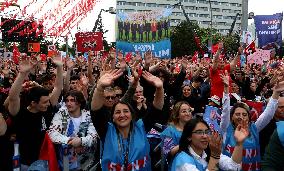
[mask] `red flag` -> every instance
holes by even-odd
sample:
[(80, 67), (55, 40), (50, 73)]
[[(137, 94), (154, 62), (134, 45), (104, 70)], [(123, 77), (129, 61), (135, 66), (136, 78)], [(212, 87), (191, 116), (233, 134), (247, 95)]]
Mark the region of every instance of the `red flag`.
[(125, 61), (129, 63), (131, 60), (132, 52), (128, 52), (125, 57)]
[(244, 51), (246, 55), (253, 54), (255, 52), (256, 52), (255, 42), (254, 41), (246, 47)]
[(197, 63), (198, 55), (198, 51), (195, 51), (194, 54), (193, 58), (192, 56), (192, 61), (193, 63)]
[(40, 52), (40, 43), (28, 43), (28, 52)]
[(45, 136), (43, 143), (41, 147), (41, 149), (39, 157), (40, 160), (47, 160), (48, 162), (49, 170), (52, 171), (59, 171), (59, 169), (57, 161), (55, 149), (52, 142), (49, 137), (48, 133), (46, 133)]
[(251, 121), (256, 121), (257, 119), (263, 111), (263, 104), (262, 102), (258, 102), (250, 101), (246, 100), (245, 102), (251, 109), (252, 107), (251, 112)]
[(19, 64), (19, 61), (20, 53), (15, 43), (14, 42), (13, 49), (13, 60), (15, 64)]

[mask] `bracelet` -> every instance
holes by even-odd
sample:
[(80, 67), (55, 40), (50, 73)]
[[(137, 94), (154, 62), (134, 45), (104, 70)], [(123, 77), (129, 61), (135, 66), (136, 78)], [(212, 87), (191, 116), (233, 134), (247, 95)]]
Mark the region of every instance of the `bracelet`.
[(211, 155), (210, 157), (211, 157), (218, 160), (220, 159), (220, 156)]

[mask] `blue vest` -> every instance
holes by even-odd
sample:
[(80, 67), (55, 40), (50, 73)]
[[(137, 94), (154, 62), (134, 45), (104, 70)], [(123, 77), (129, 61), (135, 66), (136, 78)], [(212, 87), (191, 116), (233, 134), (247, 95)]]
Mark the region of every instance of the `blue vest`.
[(284, 121), (280, 121), (276, 123), (277, 125), (277, 130), (278, 136), (283, 147), (284, 147)]
[[(177, 146), (175, 145), (179, 145), (179, 143), (182, 133), (181, 131), (177, 130), (175, 126), (171, 125), (169, 125), (161, 134), (162, 143), (163, 147), (161, 148), (164, 148), (164, 139), (167, 138), (171, 138), (172, 140), (172, 145)], [(167, 170), (170, 170), (172, 161), (167, 161), (169, 162), (168, 166), (169, 164), (168, 168), (170, 168)], [(165, 148), (164, 150), (166, 150)]]
[[(259, 142), (259, 134), (256, 127), (254, 123), (250, 123), (250, 136), (244, 141), (243, 146), (243, 152), (242, 167), (242, 171), (260, 171), (261, 164), (261, 160)], [(227, 129), (227, 133), (226, 137), (225, 144), (223, 144), (223, 154), (228, 156), (231, 157), (236, 143), (234, 136), (234, 131), (235, 131), (231, 122)]]
[(207, 169), (202, 167), (204, 166), (198, 162), (198, 161), (193, 158), (195, 157), (193, 157), (182, 151), (183, 152), (178, 153), (176, 157), (174, 159), (172, 165), (171, 171), (175, 171), (178, 168), (187, 163), (188, 164), (195, 165), (198, 170), (200, 171), (204, 171)]
[[(150, 146), (147, 139), (143, 121), (140, 118), (134, 125), (130, 135), (128, 149), (129, 149), (127, 170), (132, 171), (132, 170), (147, 171), (151, 171), (151, 163), (149, 154), (150, 150)], [(102, 159), (102, 170), (105, 171), (113, 170), (118, 171), (123, 170), (125, 149), (123, 151), (123, 141), (121, 135), (118, 135), (115, 126), (111, 123), (109, 123), (108, 128), (105, 139), (103, 152)]]

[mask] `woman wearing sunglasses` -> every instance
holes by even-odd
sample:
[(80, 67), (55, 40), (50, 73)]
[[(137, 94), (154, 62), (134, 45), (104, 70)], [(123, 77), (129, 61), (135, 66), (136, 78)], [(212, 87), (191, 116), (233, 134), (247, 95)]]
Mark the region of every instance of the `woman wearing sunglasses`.
[[(162, 114), (162, 110), (164, 102), (164, 94), (163, 83), (159, 78), (154, 76), (147, 71), (143, 71), (142, 77), (156, 88), (153, 106), (143, 118), (136, 121), (134, 110), (127, 102), (120, 101), (114, 105), (111, 112), (112, 116), (112, 121), (108, 121), (108, 116), (104, 113), (96, 113), (94, 117), (93, 122), (102, 143), (101, 154), (101, 165), (103, 171), (127, 171), (132, 170), (147, 171), (151, 171), (151, 162), (149, 154), (150, 152), (150, 146), (146, 134), (160, 118)], [(104, 88), (109, 86), (113, 83), (115, 79), (119, 78), (123, 73), (119, 70), (113, 70), (103, 75), (98, 81), (97, 88), (95, 89), (92, 101), (92, 110), (96, 110), (95, 106), (97, 102), (103, 94)]]
[[(218, 164), (220, 169), (225, 170), (229, 170), (231, 171), (240, 169), (240, 160), (242, 157), (242, 144), (248, 135), (247, 128), (245, 124), (239, 125), (234, 134), (235, 139), (238, 144), (234, 150), (232, 158), (226, 156), (221, 154), (221, 147), (222, 141), (218, 133), (214, 132), (212, 133), (209, 127), (206, 122), (200, 119), (193, 119), (185, 124), (179, 144), (179, 152), (174, 159), (172, 164), (171, 171), (212, 171), (218, 169)], [(210, 155), (204, 151), (208, 148), (208, 144), (210, 148)]]
[(184, 126), (188, 121), (192, 119), (192, 115), (193, 107), (192, 109), (188, 102), (184, 101), (179, 102), (174, 105), (173, 110), (171, 117), (170, 122), (167, 128), (161, 133), (162, 145), (162, 151), (165, 158), (167, 159), (168, 165), (169, 171), (170, 169), (173, 157), (175, 156), (179, 149), (179, 145), (180, 137), (181, 137)]
[(284, 81), (282, 81), (283, 77), (282, 75), (277, 75), (271, 80), (277, 80), (275, 85), (273, 89), (273, 93), (264, 111), (258, 118), (255, 122), (251, 122), (250, 110), (247, 104), (241, 102), (235, 103), (231, 110), (230, 109), (229, 84), (229, 78), (228, 73), (220, 74), (224, 84), (223, 108), (220, 127), (221, 127), (223, 139), (223, 154), (231, 157), (233, 151), (237, 144), (236, 140), (234, 138), (234, 131), (240, 124), (244, 122), (248, 124), (249, 130), (249, 137), (245, 140), (243, 145), (244, 151), (242, 159), (242, 171), (257, 171), (261, 170), (261, 160), (259, 144), (259, 133), (270, 121), (272, 119), (277, 108), (278, 100), (280, 94), (284, 89)]

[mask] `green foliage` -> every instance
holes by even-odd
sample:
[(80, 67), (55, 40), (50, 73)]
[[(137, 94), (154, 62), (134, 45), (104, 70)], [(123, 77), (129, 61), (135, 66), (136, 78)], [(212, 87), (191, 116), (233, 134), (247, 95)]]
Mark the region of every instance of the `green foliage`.
[(227, 35), (229, 36), (224, 36), (223, 40), (224, 42), (224, 47), (226, 51), (227, 54), (236, 54), (238, 51), (238, 49), (240, 45), (239, 40), (240, 40), (240, 36), (237, 34), (232, 34), (231, 36)]
[(171, 37), (172, 53), (172, 57), (177, 57), (185, 55), (193, 54), (198, 48), (194, 40), (194, 30), (197, 29), (198, 31), (199, 27), (196, 23), (183, 21), (177, 26), (173, 29), (172, 30)]
[(208, 48), (207, 50), (209, 39), (210, 41), (210, 37), (212, 34), (212, 43), (213, 45), (217, 43), (221, 40), (223, 40), (224, 44), (224, 48), (228, 54), (233, 54), (237, 53), (239, 45), (240, 36), (236, 34), (228, 35), (223, 35), (213, 28), (212, 30), (209, 28), (200, 28), (197, 23), (193, 22), (189, 22), (183, 21), (177, 26), (173, 29), (171, 35), (172, 53), (172, 57), (177, 57), (185, 55), (193, 55), (195, 51), (199, 51), (199, 50), (195, 42), (194, 35), (194, 29), (199, 39), (200, 37), (201, 46), (205, 53), (208, 53)]

